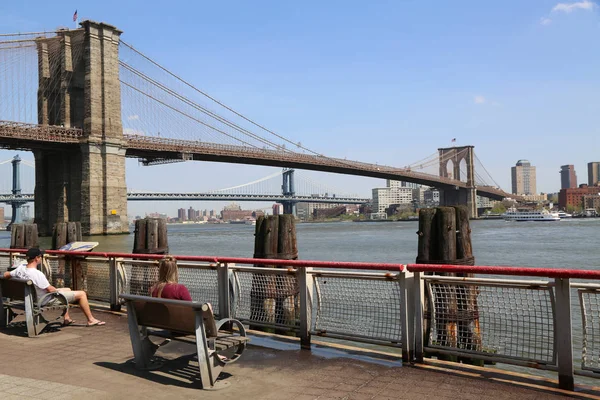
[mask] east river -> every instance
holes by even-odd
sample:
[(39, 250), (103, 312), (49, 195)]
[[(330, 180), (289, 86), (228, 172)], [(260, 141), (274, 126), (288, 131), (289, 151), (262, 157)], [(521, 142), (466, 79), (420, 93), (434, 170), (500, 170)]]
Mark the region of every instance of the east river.
[[(476, 265), (504, 265), (578, 269), (600, 269), (600, 218), (566, 219), (554, 222), (508, 222), (501, 220), (481, 220), (471, 221), (473, 249)], [(404, 222), (380, 222), (300, 223), (296, 225), (300, 259), (401, 263), (413, 263), (417, 254), (417, 239), (418, 221)], [(168, 224), (169, 247), (172, 254), (253, 257), (254, 226), (234, 224)], [(132, 252), (133, 234), (112, 236), (98, 236), (83, 239), (101, 242), (96, 251)], [(0, 246), (6, 248), (10, 243), (10, 232), (0, 232)], [(50, 238), (40, 238), (41, 247), (50, 248)]]

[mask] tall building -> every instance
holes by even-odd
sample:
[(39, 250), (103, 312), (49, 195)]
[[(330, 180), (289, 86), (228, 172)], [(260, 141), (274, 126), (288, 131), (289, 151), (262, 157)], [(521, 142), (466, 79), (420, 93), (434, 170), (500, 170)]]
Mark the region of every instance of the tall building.
[(531, 195), (537, 193), (536, 186), (536, 168), (530, 164), (529, 160), (519, 160), (514, 167), (511, 168), (512, 188), (512, 193), (519, 195)]
[(196, 216), (196, 210), (195, 210), (191, 207), (190, 207), (187, 212), (187, 217), (189, 221), (194, 221), (197, 219)]
[(181, 222), (186, 221), (186, 210), (184, 208), (180, 208), (179, 210), (178, 208), (178, 220)]
[(600, 185), (600, 162), (591, 162), (589, 163), (588, 164), (588, 184), (589, 186), (593, 186)]
[(573, 188), (577, 188), (577, 179), (574, 167), (574, 165), (563, 165), (560, 170), (561, 180), (561, 189)]

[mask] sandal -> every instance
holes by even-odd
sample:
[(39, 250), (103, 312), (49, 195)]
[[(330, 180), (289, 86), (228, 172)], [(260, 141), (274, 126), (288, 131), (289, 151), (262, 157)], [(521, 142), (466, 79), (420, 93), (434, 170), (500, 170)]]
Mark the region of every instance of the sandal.
[(98, 321), (100, 320), (96, 321), (92, 323), (87, 323), (86, 326), (88, 327), (97, 326), (101, 326), (105, 325), (105, 322), (103, 321)]
[(71, 325), (75, 323), (75, 320), (71, 319), (67, 320), (64, 320), (63, 324), (61, 324), (65, 327)]

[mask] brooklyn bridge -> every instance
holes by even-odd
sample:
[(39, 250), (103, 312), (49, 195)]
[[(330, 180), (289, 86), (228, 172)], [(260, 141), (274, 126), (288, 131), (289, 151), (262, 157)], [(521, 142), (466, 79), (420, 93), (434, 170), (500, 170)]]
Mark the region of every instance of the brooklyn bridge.
[(77, 29), (0, 35), (0, 148), (32, 151), (35, 158), (35, 221), (41, 234), (48, 234), (56, 221), (81, 221), (84, 234), (107, 234), (128, 232), (125, 157), (137, 158), (146, 166), (188, 161), (213, 161), (301, 169), (379, 178), (422, 184), (440, 189), (440, 202), (446, 205), (467, 204), (472, 215), (476, 215), (476, 195), (499, 200), (510, 195), (500, 189), (475, 155), (474, 146), (439, 148), (426, 158), (397, 167), (329, 157), (269, 129), (217, 100), (121, 39), (121, 31), (111, 25), (87, 20)]

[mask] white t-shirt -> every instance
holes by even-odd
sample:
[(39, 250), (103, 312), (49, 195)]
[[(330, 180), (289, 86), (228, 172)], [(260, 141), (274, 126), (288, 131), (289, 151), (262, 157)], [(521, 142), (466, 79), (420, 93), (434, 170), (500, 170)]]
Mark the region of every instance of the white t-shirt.
[(47, 293), (47, 289), (50, 285), (50, 284), (45, 275), (40, 271), (35, 268), (27, 268), (27, 262), (22, 262), (18, 267), (10, 272), (11, 277), (14, 277), (20, 279), (31, 280), (35, 287), (36, 291), (37, 299), (41, 299)]

